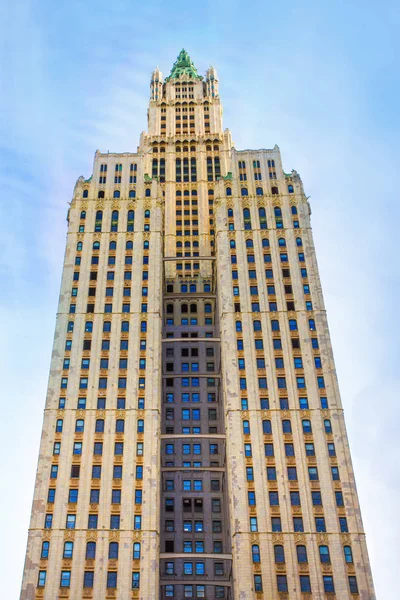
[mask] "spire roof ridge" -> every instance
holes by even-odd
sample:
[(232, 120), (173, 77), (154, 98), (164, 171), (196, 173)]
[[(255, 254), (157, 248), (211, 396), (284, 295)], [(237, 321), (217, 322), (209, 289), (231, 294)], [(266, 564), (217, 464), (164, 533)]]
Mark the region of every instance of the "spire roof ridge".
[(199, 76), (196, 68), (188, 53), (183, 48), (179, 54), (172, 68), (170, 75), (166, 78), (166, 82), (168, 80), (181, 78), (182, 76), (186, 76), (190, 78), (199, 80), (204, 79), (200, 76)]

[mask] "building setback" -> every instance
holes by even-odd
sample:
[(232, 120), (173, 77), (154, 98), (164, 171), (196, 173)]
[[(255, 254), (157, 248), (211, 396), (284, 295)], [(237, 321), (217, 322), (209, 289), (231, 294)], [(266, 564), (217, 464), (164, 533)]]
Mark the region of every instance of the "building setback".
[(77, 179), (68, 216), (67, 241), (23, 581), (20, 600), (71, 598), (116, 599), (213, 598), (236, 599), (375, 599), (374, 591), (310, 224), (310, 208), (298, 172), (284, 173), (279, 148), (236, 151), (229, 130), (223, 130), (217, 71), (211, 66), (203, 79), (183, 49), (166, 79), (157, 68), (152, 74), (147, 133), (142, 133), (137, 153), (95, 153), (92, 177)]

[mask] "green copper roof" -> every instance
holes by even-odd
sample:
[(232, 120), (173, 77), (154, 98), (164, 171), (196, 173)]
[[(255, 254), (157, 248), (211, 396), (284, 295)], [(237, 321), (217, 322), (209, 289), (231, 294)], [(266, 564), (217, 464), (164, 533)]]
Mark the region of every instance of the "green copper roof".
[(186, 51), (182, 49), (178, 56), (176, 61), (173, 66), (170, 75), (165, 79), (167, 80), (179, 78), (183, 75), (185, 75), (192, 79), (202, 80), (202, 77), (198, 75), (197, 70), (193, 62)]

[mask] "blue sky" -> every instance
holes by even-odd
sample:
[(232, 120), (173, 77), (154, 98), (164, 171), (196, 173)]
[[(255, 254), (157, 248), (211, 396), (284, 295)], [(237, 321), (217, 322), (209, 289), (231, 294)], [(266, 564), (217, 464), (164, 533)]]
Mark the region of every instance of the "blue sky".
[(17, 598), (20, 587), (64, 251), (67, 205), (78, 175), (90, 176), (95, 149), (134, 152), (146, 123), (150, 73), (158, 65), (166, 76), (180, 50), (184, 46), (202, 74), (211, 62), (218, 69), (225, 127), (231, 129), (237, 149), (280, 146), (286, 172), (294, 168), (300, 173), (312, 206), (312, 223), (360, 499), (378, 597), (393, 600), (399, 597), (397, 576), (400, 529), (398, 516), (400, 447), (398, 431), (399, 414), (398, 325), (395, 299), (399, 291), (398, 242), (399, 201), (396, 193), (399, 162), (399, 44), (400, 6), (398, 2), (338, 1), (268, 2), (209, 1), (195, 2), (70, 1), (63, 3), (21, 0), (0, 8), (0, 187), (2, 194), (0, 205), (1, 356), (3, 418), (0, 424), (0, 442), (4, 449), (0, 500), (5, 531), (0, 552), (0, 575), (4, 597)]

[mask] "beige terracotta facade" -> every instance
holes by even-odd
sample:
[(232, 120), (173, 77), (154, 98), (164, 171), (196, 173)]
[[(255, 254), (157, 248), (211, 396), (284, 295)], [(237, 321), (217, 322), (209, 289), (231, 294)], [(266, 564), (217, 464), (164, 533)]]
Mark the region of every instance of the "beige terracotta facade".
[(91, 179), (78, 178), (68, 216), (67, 242), (23, 581), (20, 600), (163, 598), (288, 599), (357, 598), (373, 600), (375, 596), (343, 414), (310, 223), (310, 208), (298, 173), (284, 173), (279, 148), (239, 151), (234, 148), (229, 130), (223, 130), (217, 71), (211, 67), (201, 79), (184, 51), (165, 81), (158, 69), (152, 74), (147, 133), (142, 133), (137, 153), (96, 153)]

